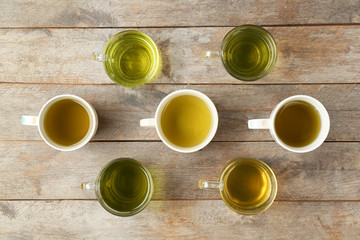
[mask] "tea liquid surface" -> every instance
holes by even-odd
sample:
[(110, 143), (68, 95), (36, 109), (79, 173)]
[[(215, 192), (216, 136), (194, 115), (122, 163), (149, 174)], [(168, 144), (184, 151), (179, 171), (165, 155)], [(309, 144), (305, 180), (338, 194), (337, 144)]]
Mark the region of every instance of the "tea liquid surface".
[(169, 140), (176, 145), (182, 147), (192, 147), (201, 143), (207, 136), (210, 130), (212, 122), (211, 118), (211, 114), (209, 109), (205, 102), (197, 97), (189, 95), (186, 95), (177, 97), (170, 101), (164, 109), (161, 118), (161, 126), (166, 137)]
[(269, 44), (261, 37), (256, 34), (257, 33), (243, 31), (236, 34), (233, 38), (229, 40), (223, 48), (223, 54), (222, 52), (223, 60), (224, 64), (228, 70), (234, 75), (238, 76), (251, 77), (260, 74), (266, 68), (269, 63), (271, 58), (269, 48), (270, 48)]
[(155, 62), (155, 55), (159, 54), (153, 50), (150, 44), (145, 41), (142, 37), (135, 34), (127, 34), (122, 37), (112, 44), (107, 53), (107, 59), (105, 62), (105, 67), (108, 73), (112, 79), (122, 82), (129, 82), (129, 84), (133, 84), (139, 82), (147, 81), (147, 79), (153, 77), (159, 66)]
[(67, 146), (73, 145), (83, 139), (86, 135), (89, 129), (90, 123), (90, 119), (88, 114), (85, 108), (81, 105), (75, 101), (70, 99), (63, 99), (56, 102), (50, 106), (46, 113), (44, 117), (44, 128), (46, 133), (51, 140), (60, 145)]
[(255, 208), (261, 205), (266, 202), (269, 197), (271, 189), (271, 184), (269, 176), (263, 168), (255, 163), (248, 161), (244, 161), (235, 166), (231, 171), (224, 181), (224, 190), (226, 194), (233, 204), (240, 208), (249, 209)]
[(137, 162), (130, 160), (121, 160), (123, 161), (116, 162), (107, 167), (104, 172), (100, 180), (100, 192), (101, 196), (106, 204), (113, 209), (122, 212), (133, 211), (143, 203), (146, 199), (149, 194), (149, 184), (148, 179), (145, 173)]
[(321, 121), (320, 116), (317, 110), (310, 104), (304, 101), (291, 101), (280, 108), (275, 118), (275, 129), (276, 133), (280, 139), (282, 141), (286, 144), (293, 147), (303, 147), (308, 145), (314, 141), (317, 137), (320, 131), (321, 127)]

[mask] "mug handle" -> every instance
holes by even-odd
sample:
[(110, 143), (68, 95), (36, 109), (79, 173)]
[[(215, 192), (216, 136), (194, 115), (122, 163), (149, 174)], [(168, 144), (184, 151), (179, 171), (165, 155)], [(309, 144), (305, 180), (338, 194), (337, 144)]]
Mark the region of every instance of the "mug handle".
[(203, 54), (201, 55), (203, 58), (210, 59), (218, 59), (216, 60), (220, 59), (220, 52), (218, 51), (206, 51), (201, 53)]
[(211, 190), (218, 190), (222, 191), (223, 189), (224, 183), (220, 181), (203, 180), (199, 180), (199, 181), (198, 185), (200, 189)]
[(251, 129), (269, 129), (271, 128), (270, 123), (270, 119), (253, 119), (248, 121), (248, 128)]
[(143, 127), (156, 127), (156, 123), (155, 118), (149, 118), (145, 119), (141, 119), (140, 122), (140, 126)]
[(34, 126), (38, 126), (39, 122), (39, 117), (35, 116), (28, 116), (24, 115), (23, 117), (22, 115), (22, 123), (23, 125)]

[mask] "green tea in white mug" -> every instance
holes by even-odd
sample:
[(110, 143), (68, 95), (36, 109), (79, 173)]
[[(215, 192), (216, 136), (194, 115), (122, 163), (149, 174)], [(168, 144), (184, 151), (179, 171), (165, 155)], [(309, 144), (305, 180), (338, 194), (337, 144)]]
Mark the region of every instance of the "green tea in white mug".
[(294, 100), (283, 105), (278, 111), (275, 117), (274, 125), (275, 127), (275, 131), (280, 140), (286, 144), (292, 147), (302, 147), (306, 146), (310, 144), (316, 139), (320, 132), (321, 126), (321, 121), (320, 116), (317, 110), (310, 103), (303, 101), (298, 100)]
[(44, 129), (48, 137), (54, 142), (60, 145), (69, 146), (77, 143), (83, 139), (86, 135), (89, 129), (90, 123), (90, 119), (87, 110), (79, 103), (71, 99), (64, 99), (56, 102), (51, 105), (46, 112), (44, 119)]
[(191, 95), (185, 95), (176, 97), (169, 102), (165, 107), (161, 115), (161, 127), (167, 139), (176, 145), (182, 147), (192, 147), (197, 145), (204, 141), (210, 130), (212, 122), (210, 110), (205, 102), (199, 98)]

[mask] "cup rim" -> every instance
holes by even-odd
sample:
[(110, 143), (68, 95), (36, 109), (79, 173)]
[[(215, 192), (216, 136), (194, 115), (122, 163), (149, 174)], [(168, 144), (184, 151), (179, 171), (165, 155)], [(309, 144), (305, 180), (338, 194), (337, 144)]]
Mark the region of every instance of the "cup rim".
[[(326, 109), (320, 101), (310, 96), (306, 95), (295, 95), (285, 99), (278, 103), (271, 113), (270, 118), (270, 132), (275, 141), (281, 146), (287, 150), (297, 153), (304, 153), (312, 151), (319, 147), (326, 139), (328, 135), (330, 128), (330, 119), (328, 113)], [(275, 130), (275, 118), (279, 110), (283, 105), (287, 103), (296, 100), (304, 101), (310, 104), (318, 111), (321, 121), (321, 127), (319, 133), (317, 137), (314, 141), (307, 145), (303, 147), (292, 147), (284, 143), (278, 136)]]
[(224, 189), (220, 189), (220, 194), (224, 203), (233, 211), (240, 214), (245, 215), (257, 215), (267, 210), (273, 203), (277, 195), (278, 185), (276, 176), (272, 168), (264, 162), (260, 160), (252, 158), (248, 158), (244, 157), (242, 158), (238, 158), (234, 159), (227, 164), (224, 168), (221, 174), (220, 181), (220, 182), (224, 182), (224, 178), (231, 172), (231, 169), (236, 163), (246, 161), (250, 161), (254, 162), (259, 163), (264, 170), (270, 172), (269, 176), (272, 186), (269, 198), (271, 200), (268, 202), (266, 202), (262, 205), (256, 208), (252, 209), (248, 211), (241, 211), (232, 207), (225, 199), (225, 194)]
[[(214, 104), (208, 96), (203, 93), (196, 90), (188, 89), (182, 89), (173, 92), (169, 94), (164, 98), (162, 100), (158, 106), (155, 115), (155, 124), (157, 133), (160, 138), (164, 144), (173, 150), (178, 152), (187, 153), (195, 152), (203, 148), (209, 144), (215, 135), (217, 131), (218, 125), (218, 113), (216, 108)], [(191, 95), (199, 98), (208, 106), (212, 119), (211, 127), (209, 132), (206, 138), (199, 144), (195, 146), (191, 147), (181, 147), (174, 144), (169, 140), (165, 137), (165, 135), (162, 130), (161, 125), (161, 116), (163, 109), (168, 102), (173, 99), (179, 96), (183, 96), (184, 95)]]
[[(95, 134), (97, 130), (98, 124), (98, 117), (96, 112), (92, 105), (86, 101), (82, 98), (78, 96), (70, 94), (61, 94), (63, 95), (58, 95), (48, 100), (42, 107), (39, 113), (39, 117), (38, 130), (43, 140), (51, 147), (57, 150), (64, 151), (71, 151), (76, 150), (82, 147), (88, 143)], [(51, 105), (58, 101), (63, 99), (67, 99), (74, 100), (82, 106), (87, 112), (91, 121), (93, 122), (92, 126), (89, 128), (87, 133), (83, 139), (76, 143), (72, 145), (68, 146), (63, 146), (56, 143), (51, 140), (47, 135), (43, 127), (44, 123), (44, 119), (46, 112)]]
[[(140, 162), (132, 158), (124, 157), (122, 158), (117, 158), (110, 161), (102, 167), (97, 176), (95, 182), (95, 193), (99, 203), (105, 210), (114, 215), (122, 217), (126, 217), (135, 215), (139, 213), (146, 208), (146, 207), (150, 202), (153, 194), (154, 188), (154, 186), (152, 176), (150, 172), (146, 166)], [(131, 161), (137, 163), (146, 176), (148, 182), (148, 186), (147, 193), (145, 200), (133, 211), (125, 211), (123, 212), (113, 209), (109, 206), (106, 203), (103, 199), (101, 195), (100, 188), (100, 181), (106, 169), (115, 162), (126, 161), (126, 160)]]
[[(277, 45), (275, 40), (271, 33), (259, 25), (245, 24), (234, 28), (229, 31), (224, 37), (221, 44), (220, 56), (221, 60), (222, 63), (227, 72), (233, 77), (239, 80), (244, 81), (255, 81), (268, 75), (272, 69), (275, 65), (277, 60)], [(274, 47), (273, 54), (269, 54), (271, 55), (271, 62), (267, 69), (266, 69), (259, 74), (253, 77), (241, 77), (237, 76), (229, 70), (224, 62), (223, 56), (224, 50), (224, 48), (228, 40), (231, 36), (233, 34), (238, 31), (243, 31), (245, 30), (249, 30), (258, 33), (258, 32), (262, 32), (266, 34), (266, 36), (260, 36), (265, 39)]]

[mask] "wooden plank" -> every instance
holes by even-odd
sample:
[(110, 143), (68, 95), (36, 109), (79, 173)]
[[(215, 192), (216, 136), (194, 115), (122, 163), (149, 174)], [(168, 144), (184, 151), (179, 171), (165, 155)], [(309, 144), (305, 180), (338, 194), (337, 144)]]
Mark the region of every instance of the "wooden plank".
[(154, 128), (140, 128), (139, 119), (153, 117), (157, 106), (166, 95), (178, 89), (194, 89), (203, 92), (212, 99), (219, 112), (219, 127), (214, 139), (216, 141), (263, 141), (273, 140), (268, 130), (248, 130), (247, 125), (248, 119), (259, 118), (268, 118), (272, 109), (282, 100), (292, 95), (303, 94), (313, 96), (323, 103), (329, 112), (331, 121), (331, 129), (327, 141), (360, 141), (360, 135), (360, 107), (358, 103), (360, 99), (360, 86), (353, 84), (316, 85), (223, 85), (219, 86), (209, 85), (186, 86), (166, 85), (148, 85), (134, 89), (125, 88), (115, 85), (84, 86), (72, 85), (0, 84), (0, 140), (41, 140), (40, 136), (36, 127), (20, 126), (21, 115), (37, 115), (45, 102), (52, 97), (61, 94), (76, 94), (93, 104), (99, 115), (99, 128), (94, 140), (160, 140)]
[(200, 0), (194, 1), (190, 0), (154, 1), (156, 0), (146, 1), (136, 0), (128, 2), (113, 2), (109, 0), (98, 1), (94, 0), (84, 1), (56, 1), (16, 0), (6, 0), (0, 2), (0, 7), (3, 11), (0, 18), (1, 27), (92, 27), (151, 26), (191, 26), (236, 25), (248, 23), (257, 24), (331, 24), (360, 23), (359, 0), (345, 1), (328, 1), (298, 0), (289, 2), (281, 0), (269, 1), (264, 0), (247, 2), (231, 1), (204, 1)]
[[(114, 84), (105, 73), (102, 63), (92, 60), (92, 52), (101, 53), (109, 37), (124, 29), (2, 29), (0, 33), (0, 55), (3, 59), (0, 63), (0, 82), (42, 83), (99, 84)], [(251, 83), (252, 84), (295, 83), (360, 83), (360, 28), (356, 26), (322, 26), (308, 27), (272, 27), (266, 28), (273, 34), (278, 46), (278, 59), (275, 67), (267, 77)], [(231, 28), (212, 28), (169, 28), (139, 29), (150, 35), (159, 46), (163, 57), (163, 65), (162, 74), (154, 83), (180, 83), (185, 84), (222, 83), (242, 84), (247, 83), (235, 79), (228, 74), (220, 61), (205, 59), (201, 58), (201, 52), (208, 50), (219, 50), (223, 37)]]
[(220, 194), (215, 191), (206, 191), (198, 189), (198, 183), (199, 179), (217, 180), (223, 168), (230, 160), (241, 157), (249, 157), (263, 160), (273, 169), (277, 177), (279, 189), (276, 200), (360, 200), (360, 193), (357, 189), (360, 183), (360, 143), (324, 143), (318, 150), (305, 154), (295, 154), (285, 150), (273, 143), (241, 143), (237, 142), (217, 143), (212, 143), (201, 151), (190, 154), (181, 154), (170, 149), (160, 142), (118, 142), (106, 143), (102, 142), (90, 143), (83, 148), (74, 152), (61, 152), (52, 149), (42, 142), (0, 142), (0, 158), (2, 162), (0, 172), (0, 199), (95, 199), (94, 192), (83, 192), (80, 188), (80, 183), (86, 181), (94, 181), (101, 168), (110, 160), (121, 157), (129, 157), (139, 160), (148, 167), (154, 178), (154, 192), (153, 199), (159, 200), (174, 199), (220, 199)]
[(218, 239), (222, 238), (231, 239), (257, 239), (343, 239), (353, 240), (358, 239), (360, 232), (359, 222), (360, 214), (359, 210), (360, 202), (306, 202), (302, 203), (294, 202), (276, 202), (265, 212), (256, 216), (242, 216), (233, 212), (221, 201), (208, 201), (152, 201), (144, 211), (132, 217), (124, 218), (113, 216), (102, 209), (96, 201), (0, 201), (0, 234), (8, 239), (87, 239)]

